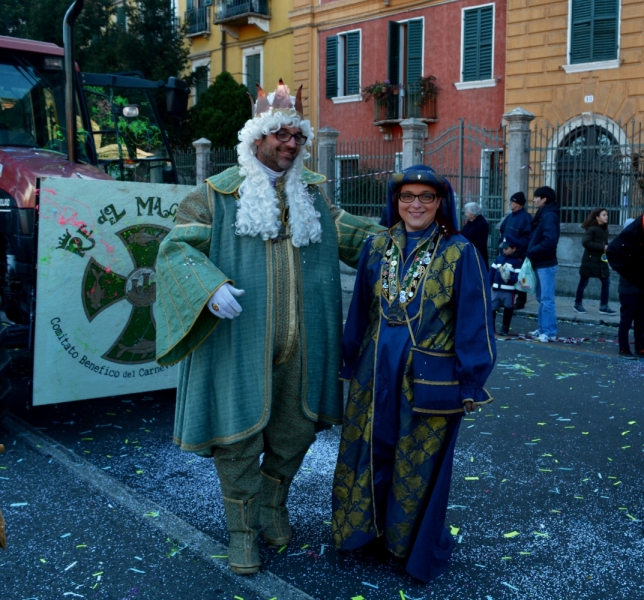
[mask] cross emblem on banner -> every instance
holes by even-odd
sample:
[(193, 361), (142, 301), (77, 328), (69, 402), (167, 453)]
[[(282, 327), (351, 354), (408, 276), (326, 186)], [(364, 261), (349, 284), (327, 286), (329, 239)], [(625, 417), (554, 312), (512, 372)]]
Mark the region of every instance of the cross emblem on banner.
[(125, 300), (133, 306), (127, 323), (106, 353), (102, 356), (105, 360), (125, 364), (136, 364), (154, 361), (156, 352), (156, 328), (152, 306), (156, 298), (156, 276), (155, 267), (159, 245), (171, 229), (158, 225), (142, 224), (128, 227), (116, 233), (125, 246), (134, 264), (133, 270), (126, 276), (117, 273), (103, 266), (92, 257), (86, 267), (83, 278), (82, 287), (83, 305), (87, 319), (91, 322), (99, 314), (118, 302)]

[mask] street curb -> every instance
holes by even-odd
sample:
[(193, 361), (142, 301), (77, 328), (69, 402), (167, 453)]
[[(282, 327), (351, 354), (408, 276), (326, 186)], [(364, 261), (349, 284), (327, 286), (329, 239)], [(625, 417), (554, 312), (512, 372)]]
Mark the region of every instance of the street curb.
[(19, 436), (36, 451), (51, 458), (71, 472), (79, 479), (90, 485), (139, 518), (150, 512), (158, 513), (158, 517), (146, 521), (172, 539), (187, 545), (189, 549), (221, 572), (222, 576), (231, 581), (238, 581), (239, 585), (267, 600), (276, 597), (282, 600), (314, 600), (313, 598), (266, 570), (255, 575), (244, 577), (235, 576), (228, 568), (227, 562), (212, 559), (212, 555), (225, 555), (228, 551), (226, 546), (217, 542), (155, 502), (137, 495), (133, 490), (105, 473), (92, 464), (14, 415), (6, 415), (0, 422), (14, 435)]
[[(600, 326), (608, 326), (618, 328), (619, 326), (619, 322), (611, 322), (600, 319), (598, 322), (597, 318), (576, 316), (572, 317), (565, 316), (557, 316), (557, 321), (576, 323), (590, 324)], [(521, 309), (516, 311), (515, 309), (514, 316), (527, 316), (535, 318), (538, 318), (538, 311)]]

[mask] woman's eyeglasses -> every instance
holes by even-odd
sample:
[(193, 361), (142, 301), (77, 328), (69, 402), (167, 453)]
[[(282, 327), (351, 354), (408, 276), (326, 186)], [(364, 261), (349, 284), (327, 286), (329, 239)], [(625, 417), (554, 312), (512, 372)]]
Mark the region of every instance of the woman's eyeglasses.
[(289, 142), (293, 137), (296, 144), (299, 145), (304, 145), (308, 138), (300, 133), (293, 134), (285, 130), (281, 129), (274, 134), (277, 140), (283, 142)]
[(418, 195), (406, 192), (404, 192), (399, 194), (399, 200), (404, 203), (412, 203), (417, 197), (422, 204), (430, 204), (434, 203), (437, 198), (437, 194), (428, 192), (423, 193)]

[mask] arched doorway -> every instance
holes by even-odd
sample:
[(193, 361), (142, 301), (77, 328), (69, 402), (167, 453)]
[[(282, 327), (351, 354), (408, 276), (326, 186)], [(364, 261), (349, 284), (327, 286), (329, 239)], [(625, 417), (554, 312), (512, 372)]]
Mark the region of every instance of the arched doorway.
[(604, 207), (609, 210), (609, 224), (616, 224), (620, 223), (625, 191), (624, 155), (619, 138), (619, 133), (597, 123), (579, 125), (573, 129), (569, 129), (562, 138), (557, 149), (556, 189), (561, 207), (561, 223), (581, 223), (593, 208)]

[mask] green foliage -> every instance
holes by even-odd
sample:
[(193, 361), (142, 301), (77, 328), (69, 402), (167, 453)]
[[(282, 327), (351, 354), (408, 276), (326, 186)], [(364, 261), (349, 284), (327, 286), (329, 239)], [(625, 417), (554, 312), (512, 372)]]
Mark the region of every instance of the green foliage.
[(237, 134), (251, 115), (251, 105), (245, 85), (237, 83), (231, 74), (227, 72), (221, 72), (216, 78), (212, 85), (200, 96), (199, 101), (190, 111), (190, 129), (193, 139), (204, 137), (210, 140), (214, 147), (231, 147), (238, 143)]

